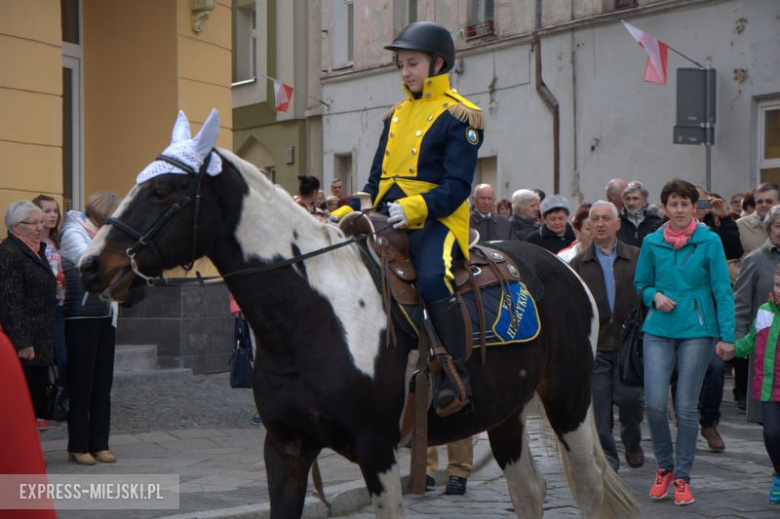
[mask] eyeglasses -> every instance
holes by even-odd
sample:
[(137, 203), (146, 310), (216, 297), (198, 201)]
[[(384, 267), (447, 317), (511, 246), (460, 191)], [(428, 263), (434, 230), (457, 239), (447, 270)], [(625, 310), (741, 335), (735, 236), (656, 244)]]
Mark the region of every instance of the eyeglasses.
[(34, 226), (40, 226), (42, 227), (46, 224), (42, 221), (23, 221), (18, 223), (23, 224)]
[(756, 206), (757, 205), (771, 205), (775, 203), (775, 199), (755, 199)]

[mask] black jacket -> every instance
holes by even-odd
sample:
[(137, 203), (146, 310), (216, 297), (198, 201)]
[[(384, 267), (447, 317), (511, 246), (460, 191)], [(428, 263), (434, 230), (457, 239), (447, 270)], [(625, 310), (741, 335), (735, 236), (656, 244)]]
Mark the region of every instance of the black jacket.
[(56, 279), (45, 256), (45, 243), (42, 244), (38, 256), (21, 240), (9, 232), (8, 238), (0, 244), (0, 325), (13, 344), (17, 351), (33, 345), (36, 357), (31, 360), (22, 360), (23, 365), (45, 366), (55, 364), (55, 318), (57, 306), (56, 293)]
[(572, 227), (567, 223), (565, 232), (563, 237), (558, 236), (548, 229), (546, 225), (542, 225), (539, 230), (528, 235), (527, 241), (540, 246), (555, 254), (569, 246), (576, 238)]
[(726, 259), (729, 260), (741, 258), (744, 252), (740, 237), (739, 228), (735, 221), (729, 217), (721, 218), (714, 216), (711, 214), (707, 214), (702, 222), (707, 225), (709, 229), (716, 233), (721, 239)]
[(527, 240), (529, 235), (540, 228), (539, 222), (534, 219), (522, 218), (516, 215), (512, 215), (510, 222), (512, 237), (514, 239), (523, 240)]
[(625, 209), (620, 213), (621, 226), (616, 237), (625, 244), (637, 247), (641, 247), (643, 241), (646, 236), (656, 230), (661, 225), (662, 221), (659, 217), (644, 210), (644, 218), (637, 228), (628, 218)]
[(86, 292), (81, 283), (80, 277), (76, 265), (63, 257), (63, 270), (66, 282), (66, 294), (63, 309), (64, 319), (93, 318), (108, 317), (110, 314), (110, 304), (100, 300), (98, 295)]
[(472, 211), (470, 217), (470, 227), (478, 231), (480, 235), (479, 243), (494, 240), (508, 240), (511, 238), (510, 223), (508, 219), (500, 215), (494, 214), (490, 216), (486, 217), (481, 216), (478, 212)]

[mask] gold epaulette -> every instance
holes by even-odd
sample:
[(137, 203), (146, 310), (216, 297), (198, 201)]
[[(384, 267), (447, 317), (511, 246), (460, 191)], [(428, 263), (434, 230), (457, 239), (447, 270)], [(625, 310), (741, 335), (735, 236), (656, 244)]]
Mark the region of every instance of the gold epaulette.
[(472, 103), (467, 99), (456, 92), (449, 90), (446, 95), (459, 102), (447, 109), (454, 117), (475, 129), (484, 130), (484, 119), (482, 110), (476, 105)]
[(403, 100), (392, 106), (390, 108), (383, 116), (383, 121), (385, 121), (391, 117), (395, 111), (396, 109), (400, 108), (403, 103), (407, 101)]

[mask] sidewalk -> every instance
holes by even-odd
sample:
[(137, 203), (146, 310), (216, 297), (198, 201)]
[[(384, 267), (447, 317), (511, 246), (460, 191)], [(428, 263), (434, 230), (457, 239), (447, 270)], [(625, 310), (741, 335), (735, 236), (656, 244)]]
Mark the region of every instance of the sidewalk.
[[(118, 464), (86, 467), (67, 462), (66, 427), (59, 423), (41, 435), (49, 472), (59, 474), (179, 474), (182, 481), (179, 511), (59, 511), (60, 518), (104, 518), (109, 513), (112, 519), (173, 517), (178, 518), (267, 518), (268, 514), (266, 475), (262, 455), (265, 428), (251, 425), (252, 407), (251, 390), (229, 388), (227, 374), (196, 376), (169, 386), (119, 388), (114, 396), (111, 450), (118, 456)], [(696, 503), (687, 507), (674, 507), (669, 499), (656, 503), (645, 497), (656, 468), (647, 432), (642, 439), (648, 461), (643, 469), (620, 469), (644, 509), (643, 517), (658, 519), (666, 517), (735, 517), (756, 518), (780, 517), (780, 507), (769, 507), (766, 498), (771, 469), (758, 425), (745, 423), (728, 397), (723, 404), (723, 417), (720, 429), (728, 449), (722, 454), (707, 452), (704, 440), (700, 438), (692, 482)], [(472, 474), (466, 496), (443, 496), (443, 488), (422, 496), (405, 496), (407, 518), (476, 518), (515, 517), (503, 477), (489, 454), (488, 440), (484, 434), (475, 439), (475, 464), (484, 459), (484, 467)], [(330, 451), (322, 451), (319, 461), (327, 496), (334, 507), (332, 513), (359, 519), (374, 518), (358, 467)], [(551, 455), (553, 442), (540, 434), (540, 428), (530, 420), (534, 458), (547, 481), (546, 518), (577, 516), (557, 460)], [(327, 517), (326, 508), (310, 493), (303, 517)], [(400, 451), (402, 474), (408, 474), (409, 450)], [(439, 458), (442, 468), (447, 458), (443, 450)], [(442, 485), (447, 477), (440, 471)]]

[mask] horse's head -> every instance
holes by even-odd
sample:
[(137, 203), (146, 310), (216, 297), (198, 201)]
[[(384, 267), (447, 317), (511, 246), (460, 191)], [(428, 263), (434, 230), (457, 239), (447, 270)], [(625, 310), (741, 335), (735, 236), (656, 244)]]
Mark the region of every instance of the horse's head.
[(174, 127), (171, 145), (138, 175), (137, 185), (132, 188), (114, 214), (100, 230), (79, 261), (79, 271), (87, 289), (113, 299), (124, 299), (136, 275), (154, 277), (160, 275), (163, 270), (185, 265), (206, 254), (213, 242), (218, 231), (219, 219), (214, 217), (221, 212), (215, 196), (207, 196), (207, 192), (213, 192), (216, 175), (221, 174), (223, 163), (220, 156), (214, 151), (219, 125), (217, 112), (213, 110), (200, 132), (192, 138), (186, 116), (181, 111)]

